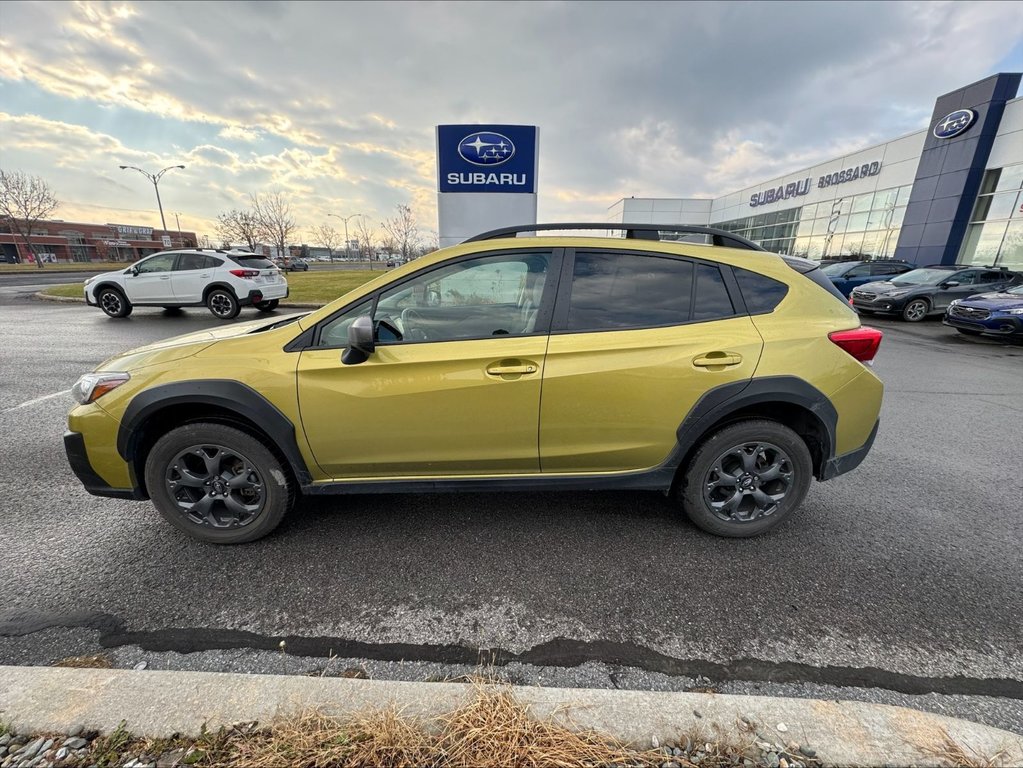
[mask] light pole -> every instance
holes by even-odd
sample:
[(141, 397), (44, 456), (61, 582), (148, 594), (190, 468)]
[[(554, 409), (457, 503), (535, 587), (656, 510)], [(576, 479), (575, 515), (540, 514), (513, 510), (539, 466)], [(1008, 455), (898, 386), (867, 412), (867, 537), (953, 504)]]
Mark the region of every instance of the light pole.
[(168, 171), (172, 169), (184, 169), (185, 165), (180, 165), (170, 166), (163, 169), (156, 174), (152, 174), (138, 167), (125, 165), (119, 165), (120, 170), (130, 169), (138, 171), (153, 183), (156, 194), (161, 220), (163, 231), (166, 233), (167, 229), (158, 188), (158, 184), (163, 175)]
[(350, 259), (349, 245), (350, 243), (348, 235), (348, 221), (353, 218), (364, 215), (360, 213), (355, 213), (345, 217), (335, 214), (329, 213), (326, 215), (341, 219), (344, 223), (345, 229), (345, 253), (346, 261)]

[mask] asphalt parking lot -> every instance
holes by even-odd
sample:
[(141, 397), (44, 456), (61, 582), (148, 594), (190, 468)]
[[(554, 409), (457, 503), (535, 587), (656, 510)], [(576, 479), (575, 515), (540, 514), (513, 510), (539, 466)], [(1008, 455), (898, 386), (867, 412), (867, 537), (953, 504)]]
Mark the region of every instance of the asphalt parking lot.
[(146, 505), (86, 495), (66, 464), (61, 439), (73, 380), (112, 354), (157, 339), (218, 324), (206, 311), (139, 310), (123, 322), (110, 320), (93, 308), (31, 300), (28, 287), (0, 284), (3, 375), (0, 558), (0, 664), (50, 664), (65, 656), (105, 652), (119, 665), (263, 672), (324, 670), (334, 656), (377, 675), (425, 679), (491, 662), (532, 683), (674, 688), (697, 685), (721, 690), (868, 699), (915, 705), (1023, 731), (1023, 557), (1023, 484), (1023, 345), (963, 338), (934, 321), (914, 325), (870, 319), (887, 333), (875, 367), (887, 386), (880, 437), (859, 471), (813, 487), (803, 508), (773, 534), (747, 542), (712, 538), (685, 522), (669, 499), (642, 493), (363, 496), (319, 499), (304, 504), (271, 538), (249, 545), (221, 549), (178, 536)]

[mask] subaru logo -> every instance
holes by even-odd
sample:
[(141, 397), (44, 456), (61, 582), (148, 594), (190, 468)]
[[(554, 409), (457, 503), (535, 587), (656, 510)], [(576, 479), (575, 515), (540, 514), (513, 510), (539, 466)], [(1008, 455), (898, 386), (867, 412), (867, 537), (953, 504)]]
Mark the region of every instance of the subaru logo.
[(473, 165), (484, 166), (493, 166), (502, 164), (515, 155), (515, 146), (507, 137), (497, 133), (487, 132), (478, 132), (469, 135), (460, 141), (458, 147), (458, 153), (465, 160)]
[(951, 138), (963, 133), (973, 124), (977, 117), (977, 112), (971, 109), (960, 109), (949, 114), (943, 118), (934, 126), (933, 134), (936, 138), (943, 139)]

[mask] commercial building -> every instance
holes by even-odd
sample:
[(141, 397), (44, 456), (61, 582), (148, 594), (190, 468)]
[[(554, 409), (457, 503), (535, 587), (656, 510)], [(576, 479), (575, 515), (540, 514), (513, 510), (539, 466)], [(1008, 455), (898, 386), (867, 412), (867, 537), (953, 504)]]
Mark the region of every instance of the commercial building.
[(166, 248), (197, 247), (198, 240), (195, 232), (168, 231), (127, 224), (103, 224), (50, 220), (38, 222), (31, 231), (32, 253), (10, 220), (0, 220), (0, 262), (34, 263), (37, 257), (47, 262), (75, 262), (108, 261), (132, 262)]
[(1014, 73), (995, 75), (937, 98), (930, 122), (926, 129), (712, 199), (688, 198), (671, 199), (625, 198), (609, 208), (609, 222), (708, 225), (740, 234), (775, 252), (815, 258), (897, 258), (920, 264), (981, 264), (1023, 269), (1023, 98), (1016, 98), (1022, 75)]

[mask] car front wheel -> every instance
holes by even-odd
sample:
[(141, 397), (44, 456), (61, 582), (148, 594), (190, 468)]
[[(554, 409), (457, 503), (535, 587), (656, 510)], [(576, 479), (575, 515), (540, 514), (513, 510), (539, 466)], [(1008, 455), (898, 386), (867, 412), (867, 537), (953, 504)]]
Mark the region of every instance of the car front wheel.
[(260, 442), (248, 434), (232, 427), (214, 423), (194, 423), (172, 430), (158, 440), (147, 457), (145, 471), (147, 489), (158, 512), (173, 526), (195, 538), (212, 543), (231, 544), (254, 541), (273, 531), (293, 504), (294, 490), (292, 483), (277, 457)]
[(809, 488), (813, 469), (809, 451), (805, 443), (794, 431), (779, 423), (767, 420), (749, 420), (727, 426), (710, 436), (697, 450), (685, 472), (681, 494), (683, 509), (692, 522), (705, 531), (719, 536), (739, 538), (759, 535), (776, 526), (802, 502)]
[(272, 300), (266, 300), (257, 302), (253, 305), (259, 312), (269, 312), (275, 310), (279, 304), (279, 300), (274, 299)]
[(239, 314), (240, 308), (238, 301), (230, 291), (222, 289), (217, 289), (210, 292), (207, 298), (206, 304), (210, 312), (216, 317), (223, 320), (229, 320), (234, 318)]
[(131, 314), (133, 307), (121, 291), (113, 288), (103, 288), (96, 297), (99, 305), (104, 313), (113, 318), (121, 318), (126, 317)]
[(903, 319), (909, 322), (918, 322), (923, 320), (928, 314), (930, 307), (929, 303), (923, 299), (914, 299), (906, 304), (902, 312)]

